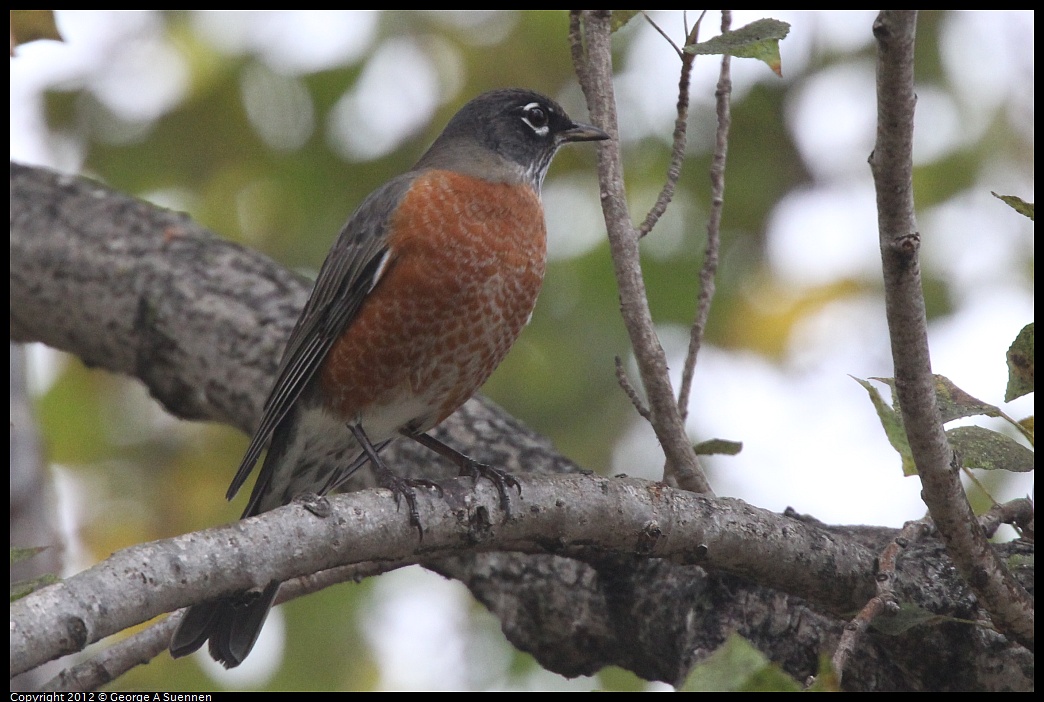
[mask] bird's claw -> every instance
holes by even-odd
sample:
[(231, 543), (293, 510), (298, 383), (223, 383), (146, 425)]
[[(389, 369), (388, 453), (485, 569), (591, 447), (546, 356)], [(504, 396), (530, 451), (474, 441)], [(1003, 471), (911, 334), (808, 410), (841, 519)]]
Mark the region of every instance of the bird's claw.
[(460, 476), (471, 476), (477, 486), (478, 480), (484, 477), (494, 484), (499, 494), (501, 507), (505, 512), (509, 512), (510, 502), (508, 492), (510, 488), (515, 488), (521, 496), (521, 486), (518, 480), (511, 474), (501, 469), (469, 458), (467, 464), (460, 469)]

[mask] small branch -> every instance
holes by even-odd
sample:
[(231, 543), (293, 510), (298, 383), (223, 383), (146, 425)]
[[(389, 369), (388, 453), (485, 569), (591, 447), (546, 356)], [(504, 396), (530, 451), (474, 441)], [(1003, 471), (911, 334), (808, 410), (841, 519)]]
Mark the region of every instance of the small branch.
[[(707, 240), (700, 277), (700, 291), (698, 296), (696, 313), (690, 334), (689, 347), (683, 368), (682, 379), (678, 397), (678, 407), (683, 418), (687, 417), (690, 393), (697, 359), (703, 340), (714, 294), (720, 244), (720, 227), (724, 201), (725, 182), (724, 178), (731, 118), (731, 91), (730, 56), (723, 55), (716, 92), (717, 132), (710, 173), (711, 187), (711, 209), (707, 227)], [(731, 11), (725, 10), (722, 15), (721, 31), (726, 32), (731, 28)]]
[(684, 52), (675, 43), (666, 32), (659, 27), (649, 16), (646, 11), (642, 10), (641, 12), (643, 17), (647, 22), (650, 25), (666, 40), (679, 55), (679, 57), (684, 59)]
[(620, 386), (631, 401), (633, 406), (640, 416), (647, 420), (652, 419), (648, 409), (641, 400), (628, 377), (622, 361), (618, 355), (615, 359), (616, 376)]
[[(646, 19), (671, 45), (679, 55), (682, 65), (680, 77), (676, 116), (671, 157), (664, 185), (656, 201), (638, 230), (640, 239), (650, 233), (672, 200), (684, 161), (687, 138), (687, 124), (691, 73), (696, 54), (690, 54), (679, 49), (669, 37), (643, 12)], [(686, 43), (691, 43), (696, 40), (704, 12), (696, 24), (692, 32), (686, 39)]]
[(922, 483), (922, 496), (959, 572), (976, 593), (998, 629), (1032, 650), (1034, 643), (1033, 599), (1015, 580), (990, 545), (969, 504), (942, 425), (936, 401), (927, 336), (927, 324), (918, 257), (920, 239), (914, 215), (912, 150), (915, 97), (914, 86), (914, 53), (917, 11), (883, 11), (872, 26), (878, 45), (877, 80), (878, 126), (876, 143), (870, 161), (876, 189), (887, 318), (893, 358), (895, 383), (909, 443)]
[(1020, 498), (1001, 504), (994, 504), (988, 512), (979, 519), (986, 537), (992, 538), (1001, 524), (1011, 524), (1017, 528), (1023, 537), (1032, 540), (1033, 536), (1034, 506), (1033, 501), (1027, 498)]
[[(587, 100), (593, 123), (608, 132), (613, 138), (599, 147), (599, 178), (602, 196), (602, 204), (621, 301), (621, 312), (630, 338), (649, 405), (651, 423), (667, 459), (664, 479), (686, 489), (709, 494), (711, 489), (685, 431), (684, 421), (679, 413), (669, 377), (666, 356), (655, 332), (641, 271), (637, 231), (633, 227), (626, 202), (612, 74), (611, 53), (610, 11), (574, 11), (571, 35), (574, 59), (582, 61), (576, 68)], [(581, 41), (586, 52), (579, 47)]]
[(896, 576), (896, 563), (900, 554), (911, 542), (919, 541), (928, 535), (931, 530), (929, 520), (924, 519), (906, 523), (900, 534), (895, 537), (884, 550), (878, 560), (879, 565), (876, 578), (877, 593), (844, 628), (843, 634), (833, 656), (832, 662), (840, 686), (848, 660), (875, 619), (883, 615), (893, 615), (898, 611), (899, 603), (893, 588)]
[[(95, 690), (111, 682), (137, 666), (144, 665), (167, 651), (172, 635), (181, 617), (180, 610), (145, 629), (118, 641), (91, 658), (69, 667), (40, 687), (40, 692), (82, 692)], [(314, 593), (336, 584), (360, 580), (413, 564), (416, 559), (404, 561), (378, 561), (339, 567), (284, 582), (275, 601), (276, 605)]]

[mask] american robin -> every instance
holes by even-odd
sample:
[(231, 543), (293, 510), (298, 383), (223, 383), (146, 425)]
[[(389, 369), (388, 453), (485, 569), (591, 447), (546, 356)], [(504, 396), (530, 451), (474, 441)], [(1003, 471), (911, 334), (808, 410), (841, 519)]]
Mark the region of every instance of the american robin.
[[(572, 120), (554, 100), (529, 90), (507, 89), (488, 92), (465, 104), (412, 169), (386, 183), (363, 201), (337, 237), (286, 347), (261, 420), (226, 496), (230, 500), (244, 483), (267, 445), (269, 449), (242, 518), (280, 507), (305, 494), (323, 495), (341, 484), (357, 469), (369, 461), (380, 483), (408, 501), (411, 522), (419, 528), (413, 488), (426, 482), (401, 479), (388, 470), (378, 452), (397, 436), (405, 435), (453, 461), (462, 473), (494, 479), (503, 499), (516, 481), (503, 471), (479, 464), (424, 432), (436, 426), (472, 396), (506, 355), (533, 311), (545, 268), (546, 230), (539, 190), (553, 156), (563, 143), (609, 139), (604, 131)], [(280, 585), (273, 581), (259, 596), (242, 593), (190, 607), (169, 644), (173, 657), (188, 655), (209, 639), (210, 655), (227, 667), (238, 666), (252, 649)]]

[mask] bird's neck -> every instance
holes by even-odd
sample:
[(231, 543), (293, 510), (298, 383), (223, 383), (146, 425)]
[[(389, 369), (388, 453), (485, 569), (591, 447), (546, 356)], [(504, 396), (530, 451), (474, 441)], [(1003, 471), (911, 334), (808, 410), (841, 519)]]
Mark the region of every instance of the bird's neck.
[(432, 169), (449, 171), (481, 179), (491, 183), (501, 183), (529, 186), (539, 195), (545, 169), (534, 172), (521, 164), (485, 148), (459, 141), (451, 141), (443, 143), (436, 142), (421, 158), (414, 167), (415, 171)]

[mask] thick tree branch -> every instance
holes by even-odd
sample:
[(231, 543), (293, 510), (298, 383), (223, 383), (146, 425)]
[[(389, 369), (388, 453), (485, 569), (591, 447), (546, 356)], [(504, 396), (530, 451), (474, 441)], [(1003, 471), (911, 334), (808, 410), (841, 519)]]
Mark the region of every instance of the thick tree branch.
[[(427, 535), (421, 543), (403, 515), (390, 520), (383, 516), (394, 509), (394, 497), (386, 490), (369, 490), (330, 498), (330, 513), (322, 518), (296, 504), (230, 525), (125, 549), (90, 569), (11, 605), (11, 670), (15, 673), (69, 652), (156, 615), (218, 593), (233, 592), (269, 581), (353, 563), (429, 563), (454, 568), (441, 557), (464, 549), (475, 551), (555, 552), (562, 563), (586, 561), (594, 579), (603, 579), (598, 607), (612, 613), (612, 599), (625, 596), (625, 579), (616, 574), (624, 564), (631, 571), (697, 562), (708, 568), (749, 575), (790, 588), (806, 589), (818, 606), (840, 611), (857, 607), (874, 592), (873, 553), (850, 537), (826, 529), (811, 520), (786, 519), (735, 500), (708, 498), (642, 481), (580, 476), (532, 476), (524, 478), (523, 496), (514, 502), (511, 517), (499, 510), (499, 493), (483, 481), (476, 489), (465, 479), (451, 481), (443, 497), (426, 496), (419, 500)], [(976, 607), (963, 590), (940, 592), (963, 585), (940, 562), (938, 571), (919, 570), (935, 560), (922, 553), (913, 560), (920, 568), (890, 571), (890, 585), (902, 600), (925, 602), (942, 594), (961, 604), (950, 615), (965, 616)], [(662, 602), (669, 609), (693, 607), (721, 618), (730, 608), (721, 591), (710, 601), (707, 594), (722, 582), (697, 575), (703, 570), (690, 565), (693, 602)], [(746, 615), (751, 617), (755, 600), (767, 596), (734, 579), (726, 587), (747, 598)], [(148, 649), (158, 654), (169, 624), (163, 624)], [(571, 627), (589, 620), (578, 612), (567, 618)], [(874, 648), (872, 640), (858, 650), (861, 658)], [(791, 611), (795, 604), (779, 600), (774, 606)], [(587, 582), (573, 582), (571, 589), (589, 590)], [(587, 633), (588, 644), (608, 635)], [(804, 628), (819, 616), (807, 611)], [(659, 618), (657, 613), (641, 609), (641, 616)], [(675, 652), (664, 664), (674, 667)]]
[(222, 421), (252, 432), (281, 349), (308, 294), (308, 282), (261, 255), (214, 236), (182, 214), (158, 208), (82, 178), (70, 177), (11, 163), (11, 214), (10, 333), (12, 341), (38, 341), (78, 356), (86, 365), (140, 378), (167, 411), (179, 418)]
[(914, 85), (914, 51), (917, 11), (883, 11), (872, 28), (878, 43), (877, 83), (878, 125), (876, 144), (870, 162), (876, 187), (887, 318), (895, 373), (895, 386), (910, 446), (923, 486), (922, 495), (959, 571), (979, 595), (998, 628), (1032, 650), (1034, 643), (1033, 598), (1016, 582), (989, 543), (965, 495), (956, 461), (946, 438), (936, 400), (927, 335), (927, 323), (918, 256), (920, 241), (914, 213), (912, 156), (915, 96)]
[[(474, 486), (468, 478), (447, 482), (443, 496), (425, 495), (418, 501), (426, 536), (420, 541), (403, 513), (395, 517), (394, 496), (386, 490), (368, 490), (331, 498), (332, 513), (323, 519), (296, 503), (267, 515), (184, 536), (125, 549), (95, 567), (12, 604), (12, 671), (17, 673), (161, 614), (199, 601), (345, 565), (389, 559), (403, 563), (428, 561), (463, 550), (547, 553), (596, 561), (610, 556), (664, 558), (755, 578), (778, 589), (804, 592), (809, 600), (837, 612), (859, 605), (873, 594), (873, 553), (851, 540), (833, 537), (811, 525), (792, 522), (737, 500), (716, 500), (642, 481), (580, 476), (537, 477), (525, 477), (522, 496), (516, 499), (509, 519), (498, 506), (499, 494), (485, 480)], [(99, 606), (113, 590), (119, 591), (119, 601)]]

